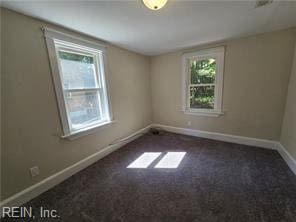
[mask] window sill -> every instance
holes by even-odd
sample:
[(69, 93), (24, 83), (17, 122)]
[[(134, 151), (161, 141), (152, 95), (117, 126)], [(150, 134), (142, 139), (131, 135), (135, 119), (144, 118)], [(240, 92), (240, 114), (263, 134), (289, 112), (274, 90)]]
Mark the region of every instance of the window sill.
[(113, 121), (105, 122), (99, 124), (84, 128), (80, 130), (74, 132), (70, 134), (67, 134), (60, 137), (64, 139), (72, 140), (88, 135), (93, 133), (114, 123), (118, 121), (115, 120), (111, 120)]
[(191, 115), (201, 116), (212, 117), (218, 117), (222, 115), (224, 115), (224, 113), (220, 111), (208, 111), (192, 110), (183, 110), (184, 114)]

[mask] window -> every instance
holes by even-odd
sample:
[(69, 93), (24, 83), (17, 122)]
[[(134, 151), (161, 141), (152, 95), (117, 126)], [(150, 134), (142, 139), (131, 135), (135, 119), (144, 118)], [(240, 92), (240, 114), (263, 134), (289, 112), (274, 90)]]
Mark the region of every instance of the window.
[(201, 114), (213, 116), (217, 116), (222, 114), (222, 98), (223, 80), (224, 58), (224, 47), (220, 47), (218, 48), (210, 49), (191, 53), (187, 53), (183, 55), (183, 111), (188, 114)]
[(105, 73), (104, 60), (105, 50), (102, 46), (58, 32), (45, 28), (44, 30), (48, 49), (57, 98), (61, 120), (65, 137), (73, 135), (93, 129), (111, 122), (111, 117), (109, 105), (109, 101), (107, 91), (107, 85)]

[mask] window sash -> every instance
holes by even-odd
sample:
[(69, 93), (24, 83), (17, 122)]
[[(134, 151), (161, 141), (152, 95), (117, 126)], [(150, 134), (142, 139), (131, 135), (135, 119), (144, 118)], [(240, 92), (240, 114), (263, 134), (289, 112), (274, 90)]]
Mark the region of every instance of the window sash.
[[(80, 130), (84, 128), (87, 128), (93, 125), (99, 124), (108, 121), (110, 121), (109, 108), (108, 110), (109, 107), (105, 105), (107, 102), (105, 97), (105, 93), (103, 89), (101, 88), (97, 88), (99, 89), (83, 89), (65, 90), (66, 93), (64, 95), (65, 106), (67, 115), (67, 118), (69, 126), (70, 131), (75, 131)], [(98, 96), (99, 102), (98, 100), (99, 105), (98, 107), (100, 111), (101, 120), (100, 118), (99, 120), (88, 124), (84, 124), (84, 126), (80, 128), (71, 127), (73, 126), (72, 121), (71, 121), (69, 108), (67, 105), (67, 101), (68, 99), (66, 95), (66, 94), (70, 92), (96, 92)]]
[[(188, 77), (188, 80), (189, 84), (194, 84), (192, 83), (191, 82), (191, 63), (192, 61), (196, 61), (196, 62), (208, 59), (214, 59), (216, 62), (217, 64), (217, 58), (216, 56), (212, 56), (208, 55), (209, 56), (200, 56), (192, 57), (188, 58), (187, 64), (188, 68), (188, 75), (187, 73)], [(201, 84), (217, 84), (217, 72), (218, 68), (216, 66), (216, 72), (215, 79), (213, 83), (200, 83)], [(199, 84), (199, 83), (195, 83), (198, 84)]]
[[(60, 59), (58, 53), (60, 51), (64, 51), (70, 53), (87, 56), (92, 57), (93, 57), (94, 61), (95, 71), (94, 69), (95, 75), (94, 73), (95, 79), (95, 83), (96, 87), (93, 88), (102, 88), (102, 81), (101, 76), (102, 74), (100, 65), (103, 61), (100, 55), (88, 53), (84, 53), (75, 49), (71, 48), (71, 46), (68, 47), (70, 48), (66, 48), (66, 46), (60, 47), (62, 46), (56, 45), (55, 46), (56, 51), (56, 55), (58, 66), (60, 79), (62, 86), (63, 90), (65, 90), (62, 75), (62, 71)], [(80, 89), (86, 89), (89, 87), (84, 87)], [(96, 52), (99, 53), (101, 52)], [(58, 42), (57, 44), (59, 44)], [(91, 88), (90, 86), (89, 88)], [(74, 87), (73, 89), (75, 89)]]
[[(69, 125), (70, 131), (77, 131), (82, 129), (85, 128), (101, 123), (107, 120), (104, 118), (102, 118), (96, 121), (94, 121), (90, 123), (82, 124), (84, 126), (77, 128), (73, 127), (74, 123), (73, 125), (70, 114), (69, 107), (68, 108), (67, 103), (68, 99), (65, 94), (65, 103), (67, 115), (67, 117)], [(98, 105), (100, 116), (104, 116), (103, 108), (102, 106), (101, 95), (100, 90), (91, 90), (92, 93), (93, 92), (95, 92), (97, 94), (99, 101), (98, 100), (99, 107)], [(91, 91), (89, 91), (82, 90), (80, 91), (77, 92), (90, 92)], [(76, 92), (78, 91), (74, 91)]]
[[(102, 65), (103, 59), (99, 51), (95, 54), (91, 53), (85, 53), (78, 50), (80, 49), (74, 49), (70, 46), (68, 47), (65, 42), (63, 46), (61, 46), (57, 42), (56, 49), (56, 53), (60, 78), (63, 90), (64, 101), (69, 129), (70, 132), (74, 132), (91, 126), (94, 125), (110, 120), (110, 116), (108, 114), (109, 110), (107, 106), (108, 106), (108, 102), (106, 101), (105, 96), (106, 96), (103, 89), (102, 79), (101, 75), (102, 75), (101, 67)], [(64, 83), (62, 77), (62, 70), (58, 53), (60, 51), (64, 51), (70, 53), (87, 56), (92, 57), (93, 57), (94, 61), (95, 70), (94, 71), (95, 79), (95, 83), (96, 87), (91, 87), (75, 88), (65, 89), (64, 87)], [(99, 102), (99, 107), (100, 113), (102, 118), (99, 120), (89, 124), (84, 124), (82, 127), (78, 128), (74, 128), (70, 117), (70, 113), (69, 108), (66, 103), (67, 98), (66, 97), (66, 92), (90, 92), (95, 90), (98, 94)]]
[[(188, 110), (201, 110), (205, 111), (210, 110), (215, 110), (216, 108), (216, 101), (217, 95), (216, 97), (217, 90), (216, 90), (217, 88), (217, 84), (189, 84), (187, 88), (187, 104)], [(214, 107), (213, 109), (201, 108), (192, 108), (191, 105), (190, 98), (191, 94), (190, 93), (190, 88), (193, 87), (202, 87), (204, 86), (213, 86), (214, 88)]]
[[(191, 81), (191, 67), (190, 65), (192, 60), (199, 61), (212, 58), (213, 60), (214, 58), (217, 62), (217, 58), (214, 56), (209, 55), (207, 56), (198, 56), (187, 59), (187, 67), (188, 65), (187, 74), (187, 81), (188, 83), (186, 84), (187, 90), (187, 95), (186, 109), (191, 110), (198, 110), (205, 111), (216, 110), (217, 108), (217, 100), (216, 102), (217, 96), (217, 79), (218, 79), (217, 77), (218, 71), (216, 67), (215, 83), (204, 83), (192, 84)], [(214, 107), (213, 109), (205, 108), (193, 108), (191, 107), (190, 96), (190, 88), (193, 87), (202, 87), (205, 86), (214, 86)]]

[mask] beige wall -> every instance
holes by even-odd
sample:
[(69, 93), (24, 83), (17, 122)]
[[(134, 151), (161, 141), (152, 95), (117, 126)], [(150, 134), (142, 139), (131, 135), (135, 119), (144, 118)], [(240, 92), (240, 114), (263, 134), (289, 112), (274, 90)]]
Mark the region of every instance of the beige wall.
[[(212, 45), (198, 48), (205, 48), (226, 44), (223, 104), (224, 115), (219, 118), (184, 115), (181, 111), (181, 51), (150, 58), (143, 56), (109, 45), (108, 49), (109, 75), (110, 94), (113, 112), (116, 123), (93, 134), (71, 141), (60, 139), (61, 129), (45, 42), (40, 27), (45, 26), (74, 34), (70, 31), (5, 9), (2, 13), (1, 41), (2, 45), (1, 70), (2, 111), (1, 115), (2, 147), (2, 156), (1, 156), (3, 199), (12, 195), (96, 152), (118, 138), (122, 138), (146, 126), (152, 122), (169, 125), (266, 139), (279, 140), (289, 79), (293, 53), (296, 37), (296, 28), (230, 41), (220, 44)], [(295, 67), (291, 79), (282, 137), (282, 142), (295, 157), (295, 131), (295, 103), (291, 102), (295, 94)], [(36, 165), (40, 167), (40, 175), (32, 180), (29, 174), (29, 168)], [(193, 126), (187, 126), (186, 121), (191, 121)]]
[(281, 139), (281, 143), (287, 150), (292, 156), (295, 160), (296, 158), (296, 44), (295, 46), (294, 59), (289, 83), (288, 94), (286, 104), (285, 112), (282, 129)]
[[(151, 78), (152, 92), (153, 122), (156, 123), (202, 130), (264, 139), (279, 140), (289, 77), (292, 62), (293, 50), (296, 38), (296, 28), (275, 32), (224, 42), (226, 43), (216, 45), (226, 45), (226, 49), (224, 79), (223, 104), (224, 115), (220, 117), (205, 117), (190, 115), (184, 115), (181, 111), (181, 98), (182, 94), (181, 87), (182, 72), (181, 69), (181, 51), (153, 57), (151, 61)], [(186, 125), (187, 121), (191, 121), (191, 126)], [(207, 48), (215, 45), (209, 45), (201, 48)]]
[[(149, 72), (150, 61), (149, 57), (142, 56), (110, 45), (108, 49), (109, 75), (109, 80), (111, 101), (114, 117), (117, 122), (110, 126), (100, 130), (93, 134), (71, 141), (64, 140), (59, 138), (62, 133), (50, 70), (45, 41), (40, 27), (46, 26), (65, 31), (65, 30), (46, 23), (5, 9), (2, 15), (2, 70), (3, 76), (2, 83), (3, 101), (2, 126), (3, 146), (1, 163), (2, 167), (2, 177), (3, 199), (8, 197), (59, 171), (96, 152), (118, 138), (127, 136), (151, 123), (151, 91)], [(40, 167), (40, 175), (32, 180), (29, 173), (29, 168), (36, 165)]]

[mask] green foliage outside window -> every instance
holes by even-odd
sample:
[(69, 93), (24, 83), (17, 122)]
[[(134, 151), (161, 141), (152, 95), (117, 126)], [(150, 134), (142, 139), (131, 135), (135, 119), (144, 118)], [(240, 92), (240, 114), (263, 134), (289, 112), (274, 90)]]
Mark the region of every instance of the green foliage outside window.
[(214, 107), (214, 91), (215, 85), (214, 87), (216, 72), (216, 60), (214, 59), (205, 59), (203, 60), (192, 60), (190, 63), (190, 80), (191, 80), (190, 84), (208, 84), (210, 85), (191, 86), (190, 89), (190, 107), (193, 108), (198, 108), (213, 109)]
[(191, 61), (191, 69), (190, 67), (191, 75), (191, 84), (201, 84), (214, 83), (215, 79), (216, 71), (216, 61), (213, 59), (204, 59), (206, 60), (201, 60), (197, 61), (195, 60)]

